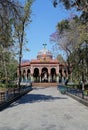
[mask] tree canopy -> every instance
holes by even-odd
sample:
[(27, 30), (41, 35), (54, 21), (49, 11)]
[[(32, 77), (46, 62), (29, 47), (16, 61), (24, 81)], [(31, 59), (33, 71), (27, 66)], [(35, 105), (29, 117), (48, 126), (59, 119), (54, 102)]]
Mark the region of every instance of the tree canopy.
[(76, 8), (77, 11), (81, 11), (82, 13), (80, 18), (85, 22), (87, 22), (88, 20), (88, 0), (53, 0), (53, 3), (54, 7), (58, 7), (56, 6), (60, 3), (62, 3), (64, 7), (68, 10), (72, 8)]
[[(58, 45), (59, 49), (64, 51), (67, 57), (67, 61), (69, 68), (71, 63), (73, 66), (73, 73), (79, 77), (81, 77), (83, 81), (87, 76), (88, 74), (88, 57), (87, 59), (88, 55), (88, 23), (83, 24), (81, 20), (80, 22), (80, 18), (76, 16), (76, 17), (72, 18), (74, 19), (68, 20), (63, 20), (57, 24), (56, 29), (58, 30), (53, 34), (55, 35), (51, 35), (51, 39), (55, 45)], [(75, 75), (76, 78), (77, 80), (77, 78)]]
[(88, 77), (88, 0), (53, 0), (53, 3), (54, 7), (57, 7), (59, 3), (62, 3), (64, 7), (68, 10), (72, 8), (75, 8), (76, 10), (81, 12), (81, 14), (78, 18), (78, 16), (76, 16), (69, 20), (67, 19), (57, 23), (56, 30), (56, 32), (51, 34), (50, 39), (54, 44), (59, 46), (59, 49), (63, 50), (67, 56), (67, 59), (68, 65), (72, 64), (73, 68), (73, 71), (75, 79), (78, 79), (76, 78), (83, 80), (87, 77)]
[[(14, 55), (17, 49), (15, 51), (15, 45), (19, 43), (19, 50), (18, 52), (20, 57), (20, 49), (22, 54), (23, 43), (24, 41), (25, 31), (25, 27), (30, 23), (31, 19), (31, 7), (33, 0), (26, 0), (23, 4), (17, 0), (0, 0), (0, 60), (1, 58), (0, 65), (0, 77), (5, 79), (7, 84), (9, 75), (12, 75), (9, 73), (14, 73), (15, 70), (13, 68), (18, 69), (17, 68), (17, 61), (16, 63)], [(16, 67), (11, 67), (14, 65), (16, 65)], [(10, 72), (12, 71), (12, 68), (13, 70), (13, 72)], [(14, 53), (13, 51), (14, 50)], [(13, 59), (15, 60), (12, 60)], [(21, 65), (21, 62), (20, 63)]]

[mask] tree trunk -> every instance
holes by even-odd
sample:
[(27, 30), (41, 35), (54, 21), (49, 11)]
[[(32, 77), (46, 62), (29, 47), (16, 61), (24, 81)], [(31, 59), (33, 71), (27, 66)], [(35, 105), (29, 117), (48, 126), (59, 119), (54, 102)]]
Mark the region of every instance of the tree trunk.
[(7, 72), (6, 63), (4, 59), (4, 66), (5, 78), (6, 88), (8, 85), (8, 77)]
[(19, 60), (19, 85), (18, 83), (19, 88), (19, 92), (20, 92), (20, 88), (21, 76), (21, 66), (22, 56), (22, 52), (23, 42), (24, 30), (24, 22), (22, 22), (22, 31), (21, 38), (19, 38), (20, 43), (19, 41), (20, 47)]

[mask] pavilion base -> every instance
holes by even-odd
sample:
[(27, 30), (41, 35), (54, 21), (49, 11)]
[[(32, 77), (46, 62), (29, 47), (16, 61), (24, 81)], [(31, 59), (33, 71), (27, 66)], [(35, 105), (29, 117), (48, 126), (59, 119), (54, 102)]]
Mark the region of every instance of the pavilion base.
[(34, 82), (33, 84), (32, 82), (32, 87), (57, 87), (58, 85), (58, 83), (57, 82), (51, 83), (53, 82), (45, 82), (37, 83), (39, 82)]

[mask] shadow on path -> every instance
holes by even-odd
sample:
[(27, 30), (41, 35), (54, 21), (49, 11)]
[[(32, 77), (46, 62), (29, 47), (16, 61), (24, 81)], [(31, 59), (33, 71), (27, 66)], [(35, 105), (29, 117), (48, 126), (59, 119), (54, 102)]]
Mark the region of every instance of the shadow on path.
[(31, 103), (32, 103), (44, 101), (49, 101), (63, 99), (67, 99), (67, 97), (54, 97), (49, 95), (37, 94), (28, 94), (22, 97), (14, 103), (10, 105), (12, 106), (10, 107), (15, 106), (20, 104)]

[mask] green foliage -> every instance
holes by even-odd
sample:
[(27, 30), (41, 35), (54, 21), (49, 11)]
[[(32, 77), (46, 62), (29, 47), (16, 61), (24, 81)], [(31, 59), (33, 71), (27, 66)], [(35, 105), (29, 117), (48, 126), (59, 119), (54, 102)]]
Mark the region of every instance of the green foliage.
[[(24, 44), (25, 28), (30, 22), (31, 21), (30, 17), (31, 11), (31, 7), (33, 0), (26, 0), (26, 2), (23, 6), (19, 1), (15, 0), (11, 1), (11, 0), (6, 1), (1, 0), (0, 3), (0, 78), (4, 81), (5, 81), (8, 86), (8, 80), (13, 80), (15, 79), (17, 75), (16, 74), (18, 64), (14, 57), (13, 58), (14, 52), (13, 50), (18, 50), (20, 52), (19, 50), (21, 49), (21, 51), (20, 55), (22, 56), (22, 48)], [(19, 46), (20, 48), (15, 49), (15, 45), (19, 42)], [(17, 39), (18, 37), (18, 41)]]
[(75, 84), (70, 84), (66, 86), (69, 88), (79, 89), (79, 84), (77, 83), (73, 83)]
[(63, 3), (63, 5), (67, 8), (65, 9), (70, 9), (72, 5), (71, 6), (71, 1), (67, 0), (61, 0), (59, 1)]
[(62, 20), (61, 22), (57, 24), (57, 29), (58, 29), (61, 34), (64, 29), (67, 29), (65, 30), (69, 29), (69, 21), (67, 20)]
[(57, 59), (60, 63), (64, 63), (65, 61), (63, 57), (59, 54), (58, 53)]
[(10, 83), (7, 85), (3, 83), (0, 83), (0, 88), (17, 88), (17, 85), (15, 84), (10, 84)]
[(66, 9), (70, 9), (76, 7), (74, 8), (78, 9), (76, 10), (81, 12), (81, 14), (78, 18), (77, 16), (70, 20), (71, 21), (65, 20), (63, 20), (57, 24), (57, 28), (58, 36), (56, 33), (56, 37), (52, 38), (55, 43), (56, 41), (56, 43), (59, 47), (61, 49), (66, 53), (67, 57), (67, 59), (68, 65), (72, 64), (72, 69), (73, 67), (72, 73), (73, 71), (73, 76), (74, 80), (79, 80), (79, 79), (83, 80), (87, 78), (88, 78), (88, 0), (54, 0), (53, 3), (57, 3), (56, 4), (55, 8), (60, 1), (64, 6)]
[(17, 70), (18, 62), (14, 59), (13, 58), (7, 66), (8, 74), (8, 78), (11, 80), (15, 80), (17, 77)]
[(17, 88), (17, 85), (15, 84), (8, 84), (7, 88)]
[[(14, 59), (13, 58), (12, 61), (8, 60), (6, 64), (7, 74), (8, 80), (15, 80), (17, 76), (17, 66), (18, 64), (16, 60)], [(2, 63), (0, 66), (0, 79), (6, 81), (5, 74), (4, 70), (3, 72), (4, 69)]]
[(83, 44), (84, 41), (88, 42), (88, 23), (84, 24), (80, 24), (78, 27), (79, 35), (80, 35), (78, 40), (79, 44)]
[(0, 88), (6, 88), (6, 84), (0, 83)]
[(15, 37), (18, 42), (19, 46), (19, 51), (18, 49), (19, 53), (19, 86), (20, 88), (21, 76), (21, 63), (23, 50), (25, 35), (25, 29), (27, 25), (31, 22), (30, 15), (31, 17), (31, 7), (33, 0), (27, 0), (25, 4), (23, 9), (23, 13), (21, 14), (20, 19), (16, 21), (15, 26)]
[(66, 53), (67, 57), (67, 61), (69, 68), (71, 63), (72, 67), (72, 72), (73, 78), (75, 81), (81, 79), (83, 80), (88, 77), (88, 23), (86, 23), (84, 24), (81, 20), (80, 22), (80, 18), (77, 17), (77, 16), (72, 19), (73, 20), (67, 21), (68, 20), (63, 20), (59, 23), (57, 25), (57, 30), (58, 28), (57, 34), (58, 34), (56, 38), (56, 42), (60, 49), (61, 49)]
[(88, 22), (88, 0), (53, 0), (53, 4), (55, 8), (59, 3), (60, 1), (68, 11), (69, 10), (72, 8), (76, 8), (76, 10), (82, 12), (81, 14), (81, 18), (80, 16), (81, 20), (85, 23), (86, 22)]

